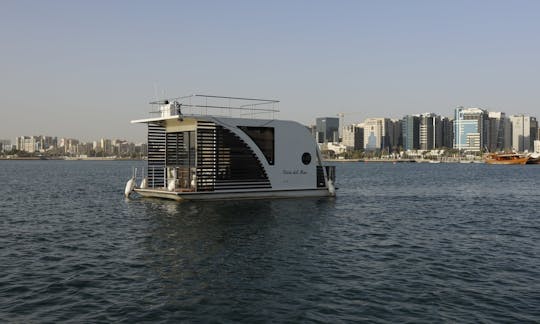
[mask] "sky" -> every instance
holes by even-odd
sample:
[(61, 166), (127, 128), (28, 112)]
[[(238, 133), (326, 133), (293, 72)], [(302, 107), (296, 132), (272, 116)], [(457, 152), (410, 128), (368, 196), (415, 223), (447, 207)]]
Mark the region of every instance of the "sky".
[(401, 118), (405, 115), (432, 112), (451, 117), (456, 106), (475, 107), (512, 114), (522, 113), (540, 117), (540, 1), (425, 0), (335, 1), (306, 0), (270, 1), (116, 1), (49, 1), (1, 0), (0, 5), (0, 138), (11, 139), (23, 135), (45, 135), (77, 138), (88, 141), (102, 138), (120, 138), (141, 142), (145, 140), (146, 131), (143, 125), (130, 125), (130, 120), (148, 117), (152, 108), (148, 103), (157, 97), (174, 97), (196, 93), (229, 96), (264, 98), (280, 100), (278, 117), (312, 125), (317, 117), (331, 117), (345, 112), (344, 123), (359, 122), (369, 117)]

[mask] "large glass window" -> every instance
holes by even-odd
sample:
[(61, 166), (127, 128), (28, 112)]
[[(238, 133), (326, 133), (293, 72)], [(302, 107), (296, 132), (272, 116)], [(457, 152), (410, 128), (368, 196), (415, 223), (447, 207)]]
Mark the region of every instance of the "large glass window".
[(238, 127), (243, 131), (252, 139), (262, 152), (266, 159), (269, 164), (272, 165), (274, 164), (274, 127), (258, 127), (242, 126)]
[(194, 131), (187, 131), (183, 132), (166, 133), (166, 163), (168, 171), (167, 179), (175, 179), (176, 183), (175, 188), (185, 189), (189, 188), (194, 189), (194, 183), (193, 178), (196, 168), (196, 136)]

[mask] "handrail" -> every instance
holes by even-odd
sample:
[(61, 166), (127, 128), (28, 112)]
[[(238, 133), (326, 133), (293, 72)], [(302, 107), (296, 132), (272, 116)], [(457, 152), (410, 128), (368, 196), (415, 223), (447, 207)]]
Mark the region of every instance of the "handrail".
[[(250, 116), (253, 118), (257, 115), (259, 119), (261, 114), (270, 115), (273, 120), (276, 114), (280, 111), (274, 107), (280, 102), (278, 100), (224, 96), (194, 94), (192, 95), (170, 98), (150, 102), (150, 104), (159, 106), (156, 110), (149, 112), (152, 114), (160, 113), (162, 117), (179, 116), (181, 115), (186, 116), (192, 115), (193, 116), (220, 116), (237, 117)], [(267, 105), (272, 107), (260, 107)]]

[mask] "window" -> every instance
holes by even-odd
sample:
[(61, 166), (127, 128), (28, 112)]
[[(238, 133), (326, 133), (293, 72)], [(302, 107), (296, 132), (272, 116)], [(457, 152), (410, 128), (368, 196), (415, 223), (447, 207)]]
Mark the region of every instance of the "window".
[(311, 154), (307, 152), (305, 152), (304, 154), (303, 152), (302, 159), (302, 163), (305, 165), (309, 165), (311, 161)]
[(245, 132), (255, 143), (259, 148), (261, 150), (267, 161), (270, 165), (274, 165), (274, 127), (258, 127), (242, 126), (238, 126), (238, 128)]

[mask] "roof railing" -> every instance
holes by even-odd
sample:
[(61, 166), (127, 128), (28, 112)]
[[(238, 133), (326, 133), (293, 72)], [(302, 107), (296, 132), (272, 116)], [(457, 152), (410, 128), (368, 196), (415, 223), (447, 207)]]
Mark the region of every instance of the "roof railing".
[(275, 119), (275, 115), (280, 111), (275, 107), (279, 104), (279, 100), (233, 97), (209, 95), (193, 94), (193, 95), (164, 99), (157, 101), (149, 102), (157, 108), (150, 112), (153, 114), (161, 114), (161, 117), (167, 117), (179, 115), (190, 116), (216, 116), (242, 118), (252, 118)]

